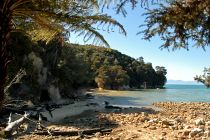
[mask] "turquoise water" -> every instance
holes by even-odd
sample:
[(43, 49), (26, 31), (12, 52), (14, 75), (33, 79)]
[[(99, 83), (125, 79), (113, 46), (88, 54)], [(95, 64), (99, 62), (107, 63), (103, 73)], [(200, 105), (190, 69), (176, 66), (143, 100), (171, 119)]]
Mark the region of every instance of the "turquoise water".
[(169, 101), (176, 102), (210, 102), (210, 89), (207, 89), (205, 86), (201, 85), (167, 85), (166, 84), (165, 89), (149, 89), (137, 91), (128, 91), (112, 92), (111, 95), (112, 97), (109, 98), (110, 102), (111, 103), (115, 105), (126, 106), (146, 106), (150, 105), (155, 102)]

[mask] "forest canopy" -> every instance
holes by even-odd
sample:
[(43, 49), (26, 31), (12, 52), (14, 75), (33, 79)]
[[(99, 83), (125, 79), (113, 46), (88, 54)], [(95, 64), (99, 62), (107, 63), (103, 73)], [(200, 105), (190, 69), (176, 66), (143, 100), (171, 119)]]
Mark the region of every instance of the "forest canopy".
[[(71, 93), (71, 91), (79, 89), (79, 88), (96, 87), (107, 89), (117, 89), (140, 88), (145, 88), (145, 83), (148, 88), (162, 88), (167, 80), (166, 77), (167, 72), (165, 68), (161, 66), (157, 66), (154, 70), (151, 63), (145, 63), (143, 57), (136, 59), (109, 48), (90, 45), (82, 45), (66, 43), (59, 42), (59, 37), (55, 38), (46, 45), (44, 41), (33, 42), (24, 35), (16, 39), (17, 34), (14, 35), (14, 44), (18, 46), (23, 46), (20, 44), (27, 44), (26, 47), (17, 47), (14, 53), (15, 59), (19, 60), (12, 62), (8, 69), (9, 75), (7, 81), (8, 84), (20, 69), (24, 69), (28, 75), (22, 79), (18, 88), (28, 87), (22, 90), (29, 90), (24, 93), (31, 93), (31, 95), (39, 93), (40, 95), (45, 90), (52, 85), (59, 88), (60, 93), (65, 95)], [(19, 94), (15, 95), (19, 97)]]

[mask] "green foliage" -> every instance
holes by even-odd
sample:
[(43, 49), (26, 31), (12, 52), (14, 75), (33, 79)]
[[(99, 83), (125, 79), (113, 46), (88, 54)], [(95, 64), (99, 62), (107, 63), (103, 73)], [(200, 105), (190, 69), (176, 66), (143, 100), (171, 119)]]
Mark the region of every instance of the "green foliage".
[[(60, 33), (65, 33), (63, 34), (68, 35), (72, 33), (77, 34), (84, 37), (84, 41), (89, 41), (87, 40), (93, 39), (94, 43), (101, 45), (109, 46), (108, 42), (104, 38), (98, 31), (104, 29), (108, 31), (113, 30), (114, 27), (119, 27), (120, 33), (127, 35), (122, 25), (118, 22), (109, 16), (108, 15), (96, 12), (99, 10), (99, 2), (94, 0), (89, 0), (67, 1), (59, 0), (61, 1), (53, 0), (23, 0), (8, 2), (10, 0), (5, 0), (0, 8), (4, 10), (10, 9), (10, 15), (8, 20), (12, 20), (15, 27), (13, 30), (21, 30), (29, 35), (33, 39), (37, 41), (41, 39), (48, 42), (54, 37)], [(105, 3), (102, 5), (106, 5)]]
[[(87, 83), (91, 86), (95, 86), (95, 79), (98, 75), (99, 69), (104, 68), (99, 72), (102, 72), (106, 68), (110, 68), (114, 66), (121, 66), (122, 70), (126, 71), (126, 72), (129, 77), (129, 81), (128, 85), (131, 87), (136, 88), (142, 88), (143, 83), (146, 82), (148, 88), (163, 87), (166, 81), (166, 71), (164, 67), (160, 67), (160, 70), (156, 71), (153, 68), (151, 63), (145, 63), (143, 59), (143, 57), (141, 57), (137, 59), (132, 58), (117, 51), (109, 48), (99, 47), (88, 45), (80, 46), (82, 45), (76, 45), (75, 43), (74, 48), (79, 55), (80, 53), (87, 66), (87, 73), (89, 81)], [(100, 79), (97, 79), (103, 86), (105, 82)], [(162, 73), (159, 71), (163, 70), (163, 72)]]
[(117, 66), (104, 66), (100, 67), (97, 71), (98, 74), (96, 78), (96, 82), (99, 88), (114, 89), (118, 89), (123, 86), (127, 85), (129, 82), (129, 76), (128, 76), (126, 71), (121, 68), (123, 67), (115, 65)]
[[(51, 40), (56, 36), (62, 34), (68, 37), (71, 33), (75, 33), (79, 36), (83, 36), (85, 41), (92, 39), (94, 43), (101, 45), (109, 46), (108, 42), (105, 39), (99, 32), (98, 30), (103, 30), (106, 28), (107, 31), (113, 31), (113, 27), (117, 26), (122, 34), (126, 35), (126, 31), (121, 24), (109, 16), (97, 11), (102, 10), (105, 7), (109, 8), (110, 4), (115, 6), (117, 13), (122, 13), (126, 16), (126, 12), (124, 8), (127, 3), (131, 3), (133, 9), (136, 5), (138, 0), (124, 0), (122, 1), (110, 0), (48, 0), (0, 0), (0, 41), (0, 96), (0, 110), (3, 104), (4, 96), (4, 87), (7, 79), (7, 71), (8, 65), (12, 60), (12, 53), (15, 49), (11, 47), (8, 42), (11, 42), (11, 33), (15, 31), (16, 32), (22, 32), (28, 35), (32, 39), (36, 41), (47, 41), (47, 43)], [(60, 62), (58, 57), (52, 58), (53, 59), (52, 63), (44, 63), (49, 66), (53, 73), (52, 75), (56, 75), (58, 72), (56, 68), (56, 64)], [(51, 54), (61, 55), (61, 53), (53, 52)], [(140, 1), (145, 3), (145, 0)], [(42, 50), (39, 52), (43, 54)]]
[(210, 1), (208, 0), (188, 0), (178, 1), (178, 0), (170, 3), (164, 4), (166, 5), (160, 4), (158, 8), (154, 9), (148, 10), (146, 14), (146, 25), (144, 25), (144, 27), (146, 26), (146, 29), (139, 33), (144, 33), (144, 39), (148, 39), (149, 40), (153, 37), (157, 35), (164, 41), (164, 44), (160, 47), (164, 48), (173, 47), (173, 49), (181, 48), (185, 48), (188, 49), (191, 44), (189, 43), (190, 41), (194, 42), (194, 45), (198, 47), (204, 47), (209, 45), (210, 41), (210, 20), (209, 9)]
[[(115, 50), (108, 48), (101, 47), (88, 45), (83, 45), (85, 46), (74, 44), (64, 43), (61, 35), (55, 38), (47, 44), (42, 41), (36, 43), (32, 43), (27, 37), (22, 36), (21, 38), (16, 38), (15, 42), (20, 42), (15, 44), (17, 46), (27, 45), (30, 48), (23, 47), (17, 48), (15, 55), (15, 59), (18, 60), (12, 63), (9, 68), (11, 80), (20, 68), (24, 68), (26, 71), (28, 79), (27, 84), (30, 88), (31, 91), (28, 93), (40, 93), (43, 88), (47, 88), (52, 83), (58, 86), (62, 95), (66, 95), (70, 94), (72, 90), (84, 87), (98, 87), (107, 89), (119, 89), (125, 86), (135, 88), (141, 88), (146, 81), (148, 88), (163, 87), (166, 81), (166, 69), (163, 67), (156, 67), (156, 72), (153, 68), (151, 63), (145, 63), (142, 57), (135, 59), (121, 53)], [(31, 52), (32, 52), (43, 61), (43, 68), (47, 68), (47, 74), (45, 83), (41, 85), (38, 80), (39, 76), (38, 71), (34, 67), (30, 59), (26, 59)], [(27, 49), (27, 52), (22, 53), (23, 49)]]
[(59, 77), (59, 79), (60, 85), (64, 86), (63, 88), (64, 90), (69, 88), (70, 87), (71, 87), (75, 89), (86, 86), (86, 82), (88, 77), (86, 74), (87, 74), (87, 64), (85, 63), (80, 55), (75, 53), (73, 46), (66, 46), (62, 48), (62, 54), (58, 64), (57, 65), (58, 73), (57, 77)]
[(210, 68), (204, 68), (204, 74), (199, 76), (197, 74), (195, 78), (194, 76), (194, 80), (195, 80), (202, 83), (207, 87), (209, 88), (210, 86)]
[(167, 70), (166, 71), (165, 67), (161, 66), (156, 66), (156, 70), (157, 82), (156, 84), (160, 87), (164, 86), (167, 80), (166, 78)]

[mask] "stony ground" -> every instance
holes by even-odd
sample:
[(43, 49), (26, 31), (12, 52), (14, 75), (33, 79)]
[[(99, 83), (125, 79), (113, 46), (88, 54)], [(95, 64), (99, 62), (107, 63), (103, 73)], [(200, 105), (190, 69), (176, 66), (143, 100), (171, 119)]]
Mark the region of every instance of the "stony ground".
[(104, 140), (183, 140), (187, 139), (194, 140), (210, 140), (210, 103), (181, 103), (165, 102), (163, 103), (155, 103), (153, 105), (162, 109), (159, 111), (155, 111), (151, 109), (147, 108), (135, 109), (137, 108), (129, 108), (121, 110), (111, 111), (104, 111), (99, 112), (91, 111), (87, 111), (79, 115), (71, 117), (65, 118), (61, 123), (57, 124), (48, 124), (50, 129), (55, 130), (69, 131), (70, 130), (81, 130), (93, 128), (111, 128), (113, 132), (105, 134), (97, 133), (91, 136), (75, 136), (77, 137), (58, 136), (54, 137), (52, 136), (24, 135), (15, 137), (15, 139), (35, 139), (39, 140), (42, 139), (75, 139), (79, 140), (81, 139)]

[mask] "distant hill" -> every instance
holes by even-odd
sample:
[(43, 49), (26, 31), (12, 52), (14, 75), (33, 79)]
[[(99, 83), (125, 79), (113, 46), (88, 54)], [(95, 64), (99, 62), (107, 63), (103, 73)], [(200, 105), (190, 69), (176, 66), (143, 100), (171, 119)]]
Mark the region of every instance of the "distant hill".
[(176, 80), (168, 80), (166, 84), (177, 84), (190, 85), (202, 85), (202, 83), (199, 83), (195, 81), (190, 81)]

